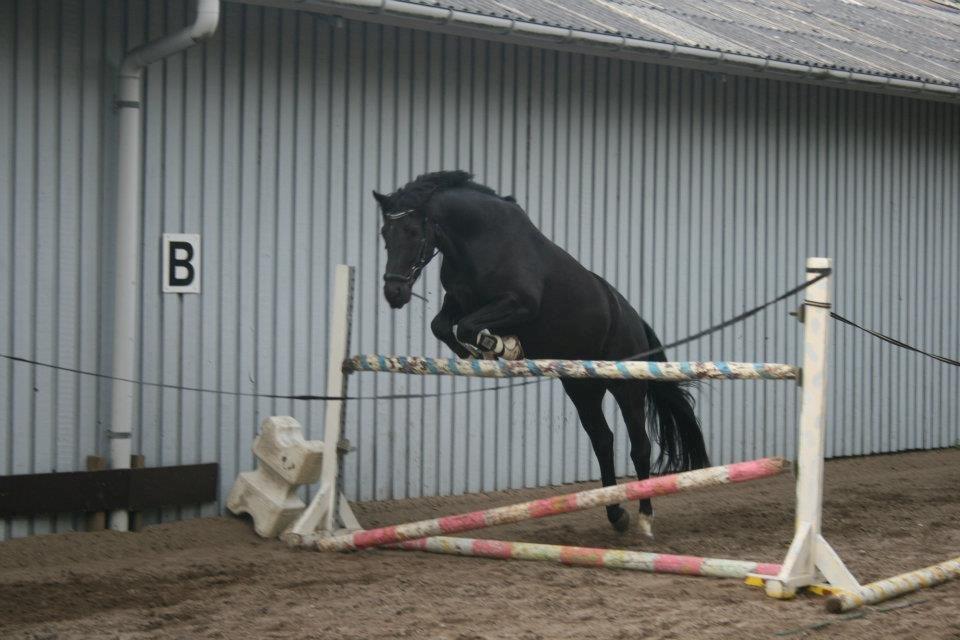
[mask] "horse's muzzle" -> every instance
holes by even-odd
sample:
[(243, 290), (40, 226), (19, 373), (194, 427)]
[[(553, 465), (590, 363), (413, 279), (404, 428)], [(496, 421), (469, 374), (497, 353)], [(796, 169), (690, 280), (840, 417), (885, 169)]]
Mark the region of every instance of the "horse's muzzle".
[(400, 309), (410, 301), (412, 290), (412, 284), (405, 282), (401, 282), (389, 281), (384, 283), (384, 297), (393, 309)]

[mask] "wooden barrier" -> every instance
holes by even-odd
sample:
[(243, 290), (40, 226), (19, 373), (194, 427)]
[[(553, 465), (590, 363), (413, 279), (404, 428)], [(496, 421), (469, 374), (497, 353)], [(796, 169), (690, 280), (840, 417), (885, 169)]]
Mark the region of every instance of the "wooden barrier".
[(797, 379), (798, 368), (792, 365), (773, 363), (715, 362), (693, 362), (610, 361), (541, 359), (533, 360), (490, 360), (404, 356), (358, 355), (343, 361), (344, 371), (364, 371), (398, 373), (421, 375), (445, 375), (488, 378), (531, 377), (628, 379), (678, 381), (705, 379)]
[(827, 610), (833, 613), (839, 613), (888, 600), (895, 597), (944, 583), (948, 581), (960, 578), (960, 556), (950, 560), (921, 569), (883, 580), (861, 586), (857, 591), (837, 594), (827, 600)]
[(438, 535), (455, 533), (566, 513), (633, 500), (644, 499), (691, 489), (747, 481), (779, 474), (789, 466), (783, 458), (764, 458), (757, 460), (691, 471), (621, 484), (475, 512), (327, 537), (320, 535), (288, 535), (287, 542), (295, 546), (312, 546), (321, 551), (343, 551), (360, 549)]
[(395, 549), (424, 551), (432, 553), (502, 559), (515, 559), (537, 561), (549, 561), (569, 565), (592, 567), (603, 567), (657, 573), (665, 573), (730, 578), (744, 578), (750, 574), (775, 576), (782, 569), (779, 564), (632, 551), (507, 541), (437, 536), (407, 541), (388, 547)]
[[(956, 577), (958, 559), (861, 587), (822, 534), (822, 507), (829, 325), (831, 301), (831, 261), (826, 258), (807, 258), (807, 280), (817, 280), (806, 290), (804, 303), (797, 316), (804, 324), (802, 405), (799, 430), (797, 498), (794, 538), (776, 575), (755, 569), (751, 575), (753, 582), (765, 585), (768, 596), (790, 598), (799, 589), (815, 585), (841, 594), (828, 606), (838, 611), (875, 602)], [(345, 550), (392, 544), (676, 492), (683, 489), (764, 477), (780, 472), (786, 465), (781, 459), (766, 459), (630, 483), (511, 506), (366, 531), (341, 532), (354, 526), (352, 520), (344, 515), (336, 480), (341, 469), (335, 456), (325, 456), (320, 490), (284, 539), (293, 546), (313, 546), (321, 550)], [(799, 368), (789, 364), (736, 362), (665, 362), (565, 360), (473, 360), (403, 356), (363, 355), (347, 358), (352, 292), (352, 271), (342, 265), (337, 270), (330, 336), (328, 394), (346, 396), (345, 372), (360, 371), (495, 378), (524, 377), (631, 379), (675, 381), (706, 379), (801, 379)], [(525, 543), (455, 542), (443, 539), (411, 544), (463, 553), (463, 545), (470, 545), (471, 554), (501, 557), (576, 557), (578, 551), (553, 550), (550, 545), (516, 546)], [(338, 441), (343, 419), (343, 401), (327, 403), (325, 442)], [(586, 549), (575, 563), (611, 565), (605, 558), (625, 552)], [(713, 560), (693, 558), (705, 567)]]
[(216, 501), (220, 466), (216, 463), (197, 464), (144, 468), (108, 469), (91, 471), (61, 472), (0, 476), (0, 519), (5, 518), (60, 513), (130, 511), (143, 511), (161, 507), (204, 504)]

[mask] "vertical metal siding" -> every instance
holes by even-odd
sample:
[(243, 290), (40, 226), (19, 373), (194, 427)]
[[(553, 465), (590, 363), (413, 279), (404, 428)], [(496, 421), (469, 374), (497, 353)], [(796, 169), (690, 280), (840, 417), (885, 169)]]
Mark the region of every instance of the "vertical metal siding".
[[(142, 281), (139, 374), (144, 380), (247, 392), (305, 393), (325, 389), (325, 353), (330, 277), (335, 263), (358, 266), (353, 351), (443, 354), (427, 325), (441, 304), (438, 267), (428, 269), (416, 289), (429, 300), (392, 313), (381, 300), (382, 250), (371, 189), (386, 191), (427, 170), (463, 167), (500, 192), (514, 194), (544, 233), (619, 288), (667, 341), (740, 311), (800, 281), (806, 255), (829, 255), (836, 261), (836, 308), (842, 313), (938, 352), (960, 354), (960, 327), (952, 315), (960, 305), (960, 107), (549, 51), (349, 21), (339, 27), (321, 15), (228, 4), (214, 40), (150, 68), (145, 79)], [(115, 122), (110, 102), (120, 52), (174, 28), (187, 18), (187, 2), (16, 1), (0, 2), (0, 87), (0, 174), (0, 346), (3, 352), (103, 372), (110, 362)], [(458, 393), (422, 399), (350, 403), (346, 436), (358, 446), (346, 466), (346, 492), (359, 500), (479, 491), (581, 480), (597, 476), (592, 450), (558, 384), (354, 375), (351, 394)], [(830, 456), (948, 446), (960, 441), (958, 370), (887, 346), (840, 325), (833, 325)], [(81, 469), (87, 454), (104, 452), (111, 385), (89, 378), (0, 362), (0, 474)], [(321, 436), (322, 404), (251, 399), (144, 388), (138, 397), (136, 448), (153, 465), (219, 460), (225, 493), (237, 472), (251, 467), (250, 442), (262, 417), (287, 412), (302, 420), (312, 438)], [(796, 389), (781, 383), (703, 384), (696, 395), (709, 449), (718, 464), (769, 454), (794, 455)], [(798, 361), (799, 328), (782, 307), (670, 354), (674, 357)], [(203, 233), (203, 293), (199, 296), (159, 294), (159, 237), (162, 232)], [(72, 516), (0, 522), (0, 538), (70, 528)], [(616, 434), (618, 474), (632, 472), (623, 423), (608, 400), (607, 412)], [(163, 519), (219, 512), (211, 506), (154, 514)]]

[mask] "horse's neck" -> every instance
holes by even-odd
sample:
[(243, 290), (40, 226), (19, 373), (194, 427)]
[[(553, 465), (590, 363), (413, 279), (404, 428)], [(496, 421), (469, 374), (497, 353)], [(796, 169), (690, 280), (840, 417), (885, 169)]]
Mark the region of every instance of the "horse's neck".
[(443, 261), (446, 268), (452, 271), (461, 271), (467, 263), (466, 249), (461, 240), (450, 233), (443, 226), (438, 224), (437, 227), (437, 247), (443, 257)]
[(491, 240), (496, 240), (495, 236), (500, 232), (495, 215), (471, 208), (456, 210), (448, 209), (442, 212), (436, 219), (441, 239), (440, 250), (448, 257), (455, 262), (466, 263), (470, 258), (471, 248), (484, 245)]
[(525, 232), (520, 223), (511, 224), (504, 211), (482, 211), (471, 208), (456, 211), (450, 210), (445, 211), (436, 219), (438, 230), (438, 247), (444, 258), (449, 263), (451, 271), (456, 272), (463, 278), (469, 279), (476, 276), (486, 268), (495, 257), (496, 249), (507, 238), (503, 236)]

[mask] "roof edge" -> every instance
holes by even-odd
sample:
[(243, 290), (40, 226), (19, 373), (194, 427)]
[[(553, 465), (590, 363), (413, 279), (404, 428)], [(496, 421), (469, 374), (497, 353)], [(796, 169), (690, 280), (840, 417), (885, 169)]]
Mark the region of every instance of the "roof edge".
[(786, 76), (796, 80), (924, 98), (960, 102), (960, 86), (844, 70), (795, 62), (788, 62), (691, 46), (549, 25), (422, 4), (406, 0), (288, 0), (281, 2), (266, 0), (239, 0), (259, 4), (266, 4), (329, 12), (338, 9), (351, 9), (370, 16), (405, 18), (440, 29), (458, 27), (523, 41), (529, 44), (549, 45), (554, 48), (587, 47), (606, 54), (630, 54), (655, 58), (660, 61), (695, 62), (712, 68), (782, 79)]

